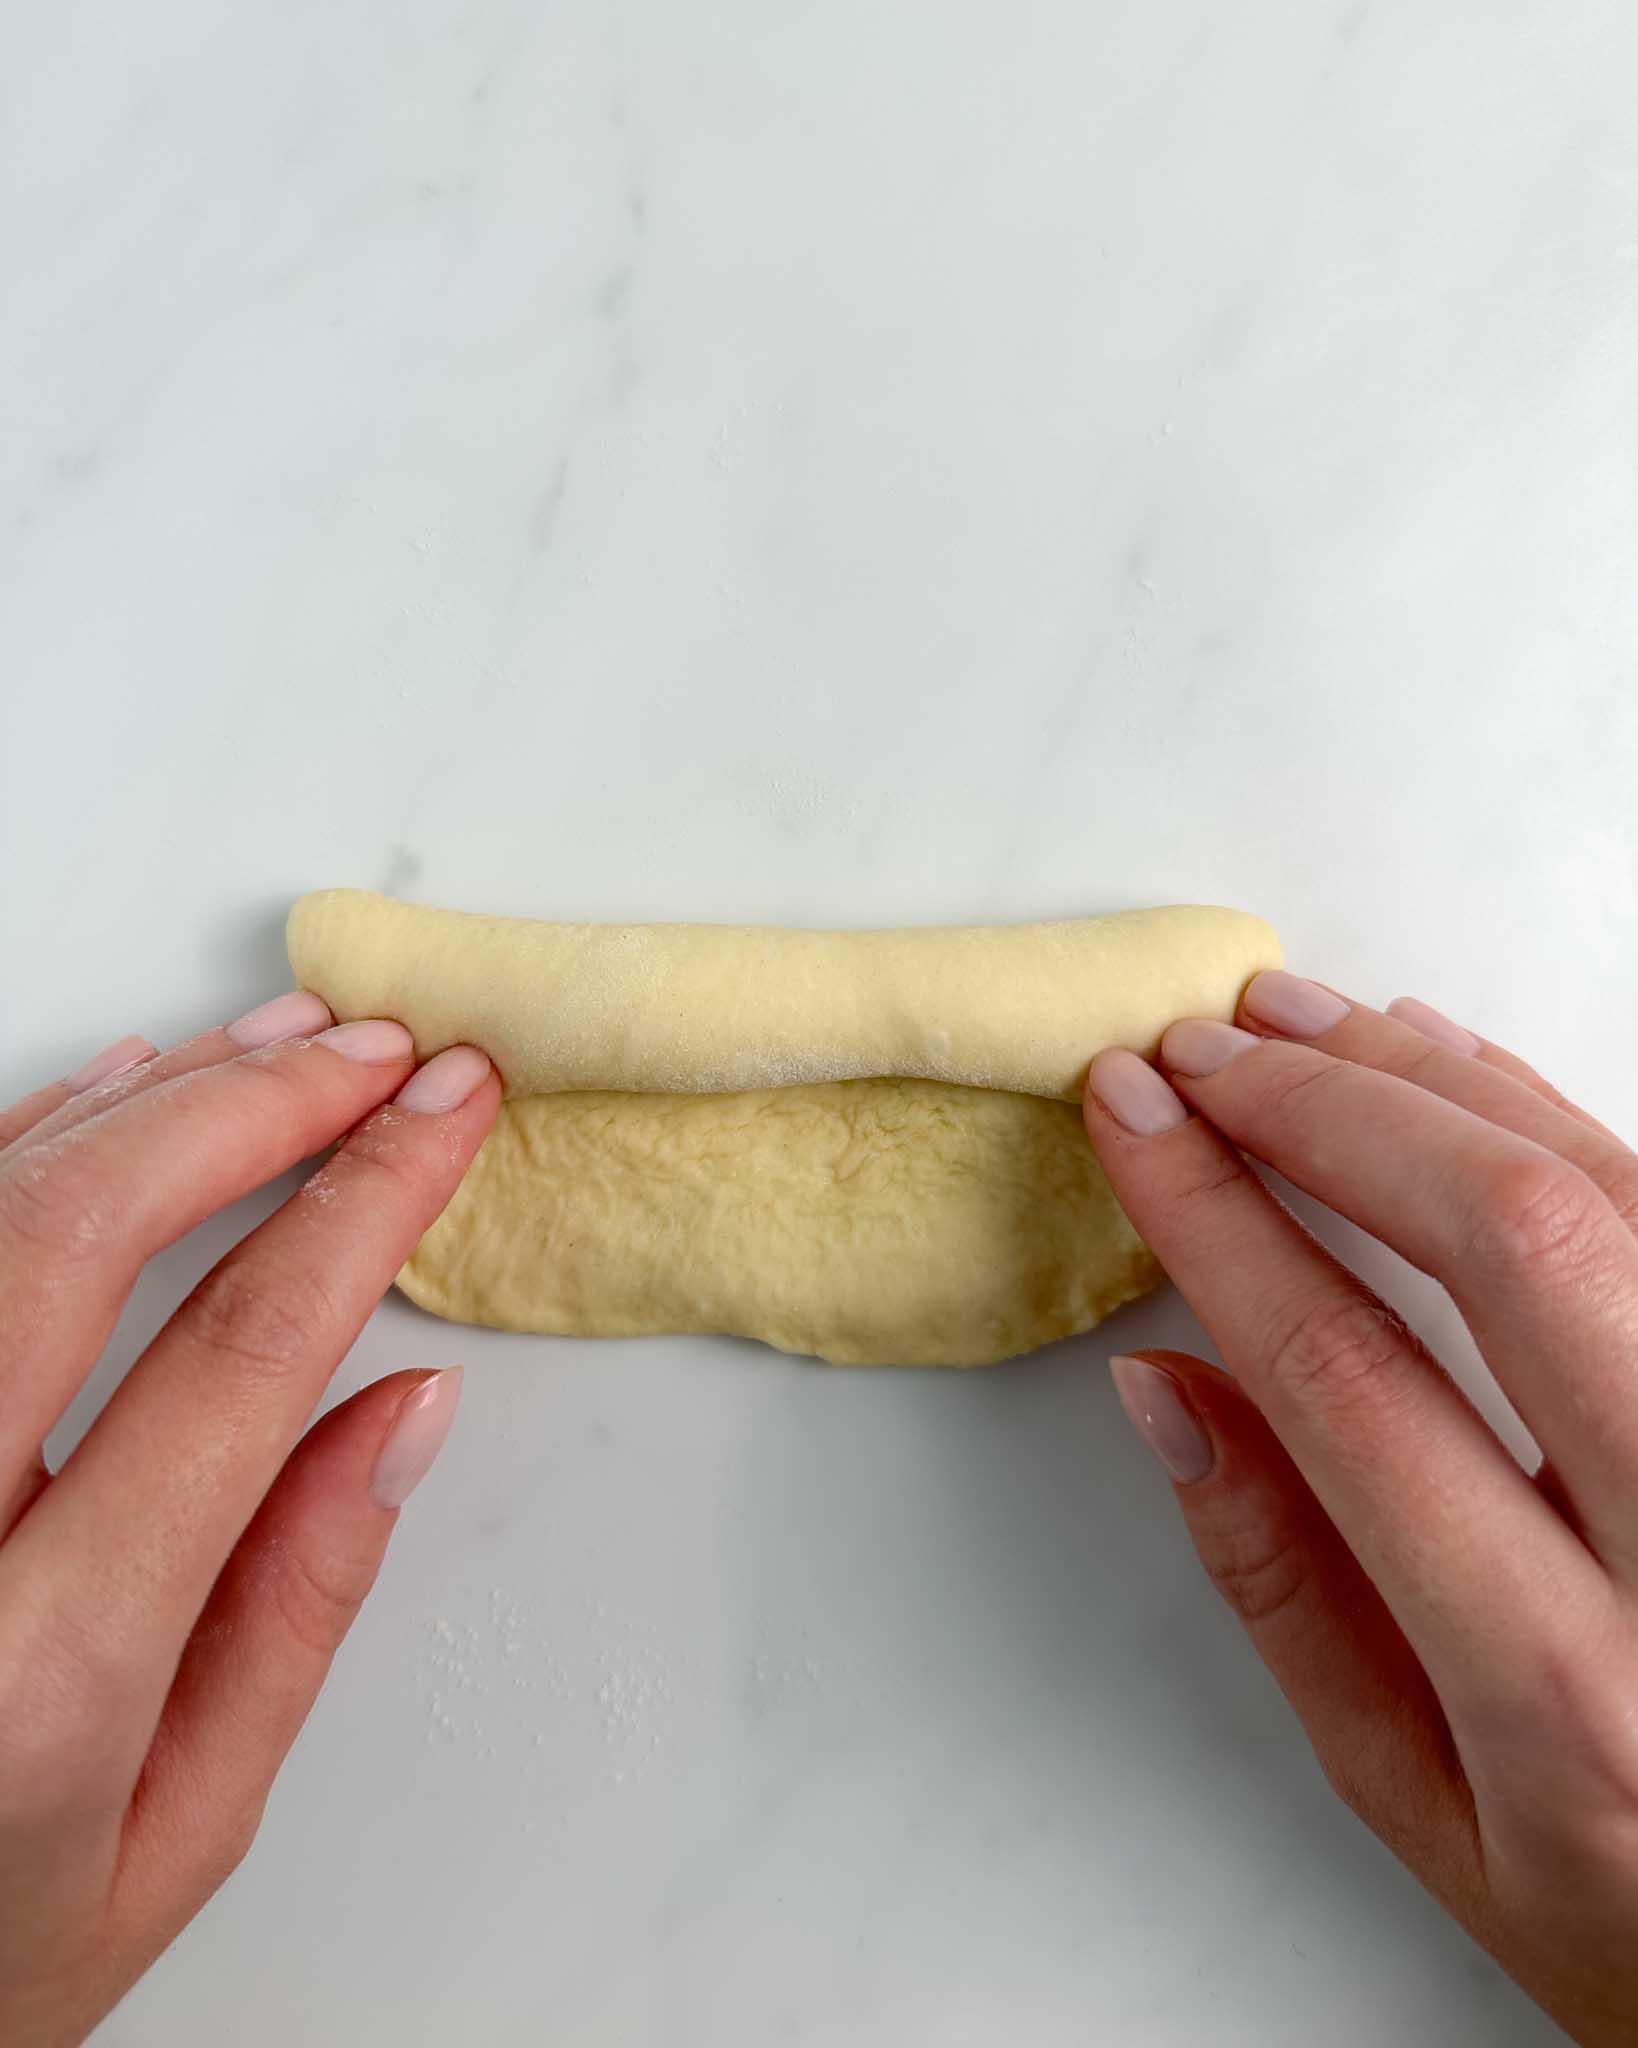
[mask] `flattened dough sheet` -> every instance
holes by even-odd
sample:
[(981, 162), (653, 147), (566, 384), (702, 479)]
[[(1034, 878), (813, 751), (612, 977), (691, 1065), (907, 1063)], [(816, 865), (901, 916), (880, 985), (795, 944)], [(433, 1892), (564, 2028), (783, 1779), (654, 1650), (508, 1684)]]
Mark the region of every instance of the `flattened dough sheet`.
[(1159, 1278), (1153, 1259), (1121, 1211), (1087, 1143), (1075, 1105), (911, 1080), (862, 1080), (721, 1095), (575, 1093), (511, 1101), (443, 1218), (429, 1231), (399, 1279), (413, 1301), (444, 1316), (507, 1328), (594, 1336), (728, 1331), (838, 1363), (983, 1365), (1090, 1326)]
[(1156, 1282), (1159, 1270), (1120, 1209), (1084, 1137), (1076, 1101), (1090, 1056), (1111, 1043), (1148, 1051), (1178, 1015), (1229, 1015), (1247, 978), (1281, 959), (1275, 934), (1259, 920), (1230, 910), (1181, 908), (1039, 925), (851, 934), (690, 925), (558, 925), (425, 909), (353, 890), (302, 898), (289, 920), (292, 967), (342, 1018), (388, 1014), (408, 1024), (423, 1057), (459, 1040), (479, 1044), (496, 1060), (510, 1099), (464, 1183), (398, 1278), (411, 1298), (439, 1315), (511, 1329), (590, 1335), (726, 1331), (842, 1363), (982, 1364), (1082, 1330)]

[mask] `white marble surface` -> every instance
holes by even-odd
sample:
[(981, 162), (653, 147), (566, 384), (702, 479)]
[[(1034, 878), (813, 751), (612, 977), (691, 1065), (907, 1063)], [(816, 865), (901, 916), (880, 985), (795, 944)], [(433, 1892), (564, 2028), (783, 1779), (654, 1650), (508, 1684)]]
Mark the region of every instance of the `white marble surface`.
[[(1638, 417), (1638, 20), (1625, 0), (904, 0), (292, 1), (264, 9), (66, 0), (8, 14), (0, 35), (7, 289), (0, 304), (5, 1082), (13, 1091), (131, 1028), (175, 1036), (281, 987), (281, 912), (307, 886), (362, 882), (457, 905), (554, 914), (859, 923), (1028, 916), (1176, 898), (1241, 903), (1280, 923), (1294, 961), (1374, 999), (1414, 990), (1536, 1057), (1606, 1116), (1635, 1130)], [(1122, 1428), (1101, 1365), (1109, 1346), (1189, 1333), (1170, 1298), (1019, 1366), (960, 1378), (827, 1371), (729, 1342), (555, 1343), (456, 1332), (389, 1301), (337, 1383), (464, 1356), (466, 1410), (272, 1803), (259, 1852), (104, 2031), (118, 2048), (434, 2042), (683, 2048), (892, 2044), (1543, 2044), (1552, 2032), (1326, 1794), (1285, 1710), (1198, 1574), (1162, 1485)], [(123, 1325), (110, 1373), (259, 1205), (162, 1261)], [(1450, 1318), (1371, 1258), (1441, 1341)]]

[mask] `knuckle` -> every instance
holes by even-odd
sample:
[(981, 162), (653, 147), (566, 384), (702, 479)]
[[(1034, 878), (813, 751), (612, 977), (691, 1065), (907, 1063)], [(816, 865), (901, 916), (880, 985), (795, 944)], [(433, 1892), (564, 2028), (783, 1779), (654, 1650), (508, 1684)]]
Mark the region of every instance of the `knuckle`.
[(322, 1071), (305, 1058), (311, 1041), (283, 1042), (244, 1055), (209, 1072), (217, 1113), (240, 1131), (277, 1139), (288, 1147), (304, 1147), (313, 1134), (315, 1116), (324, 1100)]
[(348, 1177), (378, 1190), (389, 1200), (415, 1190), (420, 1179), (414, 1158), (392, 1137), (393, 1127), (379, 1114), (360, 1129), (338, 1155), (336, 1164)]
[(244, 1862), (254, 1843), (264, 1815), (266, 1792), (263, 1788), (224, 1799), (205, 1790), (171, 1783), (166, 1786), (166, 1858), (177, 1897), (186, 1904), (188, 1917), (199, 1910)]
[(218, 1821), (201, 1852), (199, 1879), (207, 1894), (212, 1893), (234, 1873), (245, 1860), (253, 1846), (264, 1816), (265, 1799), (259, 1794), (235, 1804)]
[(230, 1064), (234, 1089), (249, 1103), (259, 1099), (268, 1114), (297, 1116), (311, 1092), (316, 1069), (308, 1057), (311, 1041), (282, 1041), (239, 1056)]
[(1238, 1158), (1215, 1143), (1208, 1151), (1195, 1150), (1189, 1159), (1178, 1163), (1166, 1183), (1166, 1196), (1169, 1206), (1181, 1210), (1210, 1204), (1246, 1178), (1247, 1171)]
[[(1474, 1756), (1485, 1764), (1480, 1791), (1513, 1854), (1529, 1862), (1570, 1859), (1587, 1880), (1630, 1886), (1638, 1857), (1638, 1725), (1626, 1680), (1638, 1648), (1631, 1619), (1610, 1603), (1594, 1614), (1555, 1616), (1556, 1625), (1519, 1645), (1521, 1660), (1513, 1681), (1470, 1732)], [(1553, 1731), (1550, 1749), (1543, 1752), (1538, 1735), (1543, 1727)]]
[(1628, 1229), (1638, 1231), (1638, 1158), (1623, 1154), (1614, 1164), (1606, 1169), (1601, 1179), (1604, 1194)]
[(128, 1789), (128, 1730), (139, 1725), (137, 1696), (129, 1669), (92, 1640), (89, 1632), (57, 1613), (47, 1629), (0, 1664), (0, 1798), (8, 1825), (94, 1814), (119, 1803)]
[(129, 1800), (127, 1819), (134, 1818), (150, 1846), (148, 1853), (162, 1861), (175, 1898), (190, 1917), (244, 1861), (260, 1828), (269, 1787), (269, 1777), (258, 1771), (213, 1771), (210, 1755), (200, 1750), (189, 1731), (179, 1729), (169, 1717), (162, 1717)]
[(1513, 1072), (1520, 1081), (1556, 1108), (1579, 1120), (1584, 1114), (1579, 1104), (1561, 1090), (1532, 1065), (1518, 1060)]
[(23, 1152), (0, 1177), (0, 1229), (24, 1254), (76, 1259), (105, 1252), (118, 1235), (124, 1220), (123, 1205), (112, 1183), (87, 1171), (73, 1149), (44, 1146)]
[(19, 1107), (0, 1114), (0, 1154), (10, 1148), (33, 1126), (33, 1121)]
[(1282, 1061), (1268, 1068), (1261, 1108), (1263, 1117), (1282, 1122), (1289, 1120), (1299, 1108), (1305, 1117), (1314, 1113), (1314, 1102), (1322, 1104), (1334, 1093), (1351, 1085), (1353, 1069), (1345, 1062), (1305, 1048), (1285, 1048), (1299, 1057)]
[(375, 1567), (332, 1551), (319, 1549), (305, 1550), (291, 1544), (280, 1552), (271, 1579), (271, 1591), (282, 1622), (291, 1637), (304, 1649), (328, 1661), (345, 1638), (374, 1582)]
[(55, 1817), (76, 1781), (77, 1724), (67, 1718), (43, 1713), (36, 1701), (8, 1702), (4, 1730), (0, 1734), (0, 1807), (7, 1831)]
[(1499, 1264), (1537, 1276), (1548, 1277), (1582, 1270), (1592, 1253), (1607, 1213), (1602, 1195), (1588, 1176), (1578, 1168), (1550, 1153), (1527, 1152), (1508, 1156), (1488, 1173), (1480, 1188), (1476, 1230), (1481, 1244)]
[(1313, 1745), (1317, 1762), (1332, 1792), (1366, 1827), (1393, 1846), (1402, 1846), (1406, 1832), (1385, 1795), (1379, 1777), (1371, 1768), (1371, 1755), (1345, 1743), (1328, 1743), (1323, 1747)]
[(1373, 1734), (1339, 1739), (1334, 1732), (1308, 1727), (1309, 1743), (1330, 1790), (1370, 1832), (1414, 1872), (1458, 1871), (1466, 1864), (1474, 1833), (1471, 1796), (1456, 1764), (1430, 1746), (1430, 1741), (1408, 1716), (1389, 1714)]
[(328, 1320), (329, 1303), (317, 1274), (304, 1274), (300, 1291), (288, 1289), (255, 1272), (249, 1261), (230, 1258), (204, 1276), (179, 1313), (190, 1338), (208, 1349), (226, 1354), (242, 1364), (281, 1375), (310, 1355)]
[(1381, 1397), (1383, 1372), (1398, 1362), (1415, 1342), (1401, 1318), (1387, 1304), (1361, 1292), (1346, 1291), (1304, 1299), (1278, 1322), (1267, 1348), (1266, 1371), (1283, 1392), (1301, 1401), (1323, 1400), (1330, 1407), (1349, 1407), (1362, 1400)]
[(1417, 1034), (1411, 1042), (1386, 1046), (1370, 1063), (1378, 1069), (1417, 1086), (1427, 1086), (1440, 1080), (1455, 1055), (1448, 1049)]
[(1638, 1724), (1624, 1689), (1610, 1682), (1609, 1673), (1631, 1668), (1633, 1646), (1628, 1631), (1551, 1640), (1536, 1652), (1532, 1691), (1549, 1712), (1556, 1734), (1560, 1779), (1567, 1767), (1577, 1787), (1576, 1806), (1630, 1832), (1638, 1822)]
[(1207, 1571), (1214, 1586), (1245, 1625), (1254, 1630), (1267, 1625), (1291, 1609), (1311, 1582), (1305, 1550), (1292, 1531), (1257, 1525), (1237, 1531), (1221, 1542), (1207, 1561)]

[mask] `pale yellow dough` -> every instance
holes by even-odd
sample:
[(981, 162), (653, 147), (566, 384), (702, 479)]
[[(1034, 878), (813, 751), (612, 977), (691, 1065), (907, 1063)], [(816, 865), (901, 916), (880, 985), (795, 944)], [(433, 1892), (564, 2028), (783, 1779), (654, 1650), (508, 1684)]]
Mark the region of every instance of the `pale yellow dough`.
[(441, 1315), (512, 1329), (613, 1336), (658, 1332), (737, 1332), (836, 1362), (968, 1365), (992, 1362), (1088, 1327), (1156, 1282), (1155, 1263), (1120, 1210), (1088, 1146), (1075, 1105), (911, 1080), (864, 1080), (722, 1095), (578, 1093), (513, 1100), (445, 1214), (426, 1236), (399, 1279), (411, 1299)]
[(1225, 908), (1159, 908), (1088, 919), (1006, 926), (839, 932), (684, 924), (622, 926), (548, 923), (423, 908), (366, 892), (337, 889), (302, 897), (290, 914), (288, 944), (294, 972), (341, 1016), (389, 1015), (410, 1026), (422, 1056), (465, 1038), (485, 1049), (514, 1096), (587, 1089), (706, 1093), (880, 1076), (930, 1079), (1074, 1100), (1091, 1055), (1108, 1044), (1152, 1051), (1164, 1026), (1183, 1014), (1227, 1015), (1249, 975), (1279, 960), (1278, 940), (1263, 921)]
[(289, 949), (298, 981), (323, 996), (337, 1016), (394, 1015), (411, 1027), (423, 1057), (457, 1040), (478, 1043), (495, 1059), (511, 1098), (462, 1187), (399, 1277), (409, 1296), (440, 1315), (506, 1328), (597, 1335), (692, 1331), (735, 1332), (840, 1363), (984, 1364), (1088, 1327), (1159, 1277), (1095, 1163), (1074, 1105), (1090, 1056), (1112, 1043), (1149, 1051), (1177, 1015), (1229, 1015), (1247, 978), (1281, 958), (1271, 929), (1241, 912), (1185, 907), (1042, 925), (848, 934), (704, 926), (560, 926), (424, 909), (353, 890), (304, 897), (290, 916)]

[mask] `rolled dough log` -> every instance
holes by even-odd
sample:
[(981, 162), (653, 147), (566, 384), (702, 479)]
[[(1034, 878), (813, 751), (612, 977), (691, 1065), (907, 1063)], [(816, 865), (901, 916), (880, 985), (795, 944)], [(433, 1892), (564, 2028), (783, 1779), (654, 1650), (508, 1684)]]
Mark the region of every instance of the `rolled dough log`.
[(877, 1076), (919, 1078), (1077, 1100), (1090, 1055), (1110, 1044), (1151, 1052), (1166, 1024), (1185, 1014), (1228, 1015), (1248, 976), (1280, 959), (1276, 935), (1260, 920), (1232, 910), (1196, 907), (1137, 910), (1100, 918), (1005, 926), (841, 932), (682, 924), (636, 925), (559, 924), (430, 909), (363, 891), (331, 890), (300, 898), (289, 919), (288, 946), (298, 981), (322, 994), (338, 1017), (392, 1016), (411, 1028), (422, 1056), (466, 1038), (493, 1057), (511, 1095), (597, 1089), (708, 1093)]
[(553, 925), (424, 909), (359, 891), (304, 897), (291, 913), (288, 944), (298, 982), (323, 996), (337, 1016), (395, 1015), (413, 1030), (422, 1056), (465, 1039), (494, 1056), (511, 1098), (461, 1188), (398, 1278), (410, 1298), (445, 1317), (514, 1329), (593, 1335), (694, 1331), (733, 1332), (842, 1363), (985, 1364), (1083, 1329), (1156, 1282), (1159, 1270), (1117, 1205), (1081, 1129), (1076, 1097), (1090, 1056), (1111, 1043), (1149, 1051), (1177, 1015), (1230, 1015), (1245, 980), (1281, 959), (1275, 934), (1257, 919), (1218, 909), (1168, 909), (1047, 925), (849, 934), (727, 927)]

